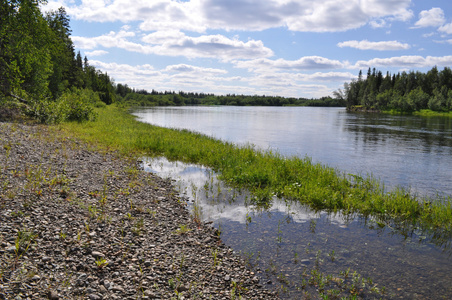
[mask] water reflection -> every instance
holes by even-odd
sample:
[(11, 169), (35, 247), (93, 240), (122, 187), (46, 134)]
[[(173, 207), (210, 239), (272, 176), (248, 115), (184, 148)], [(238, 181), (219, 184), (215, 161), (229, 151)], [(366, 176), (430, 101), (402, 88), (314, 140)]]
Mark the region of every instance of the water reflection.
[(452, 195), (452, 118), (405, 116), (397, 116), (373, 114), (347, 113), (343, 108), (275, 107), (198, 107), (163, 107), (147, 109), (138, 109), (132, 113), (142, 121), (165, 127), (186, 129), (238, 144), (251, 143), (264, 150), (272, 150), (288, 156), (311, 157), (313, 161), (328, 165), (347, 173), (366, 175), (370, 174), (382, 180), (388, 188), (402, 186), (420, 195), (434, 196), (438, 193)]
[(229, 188), (218, 181), (213, 173), (207, 169), (199, 166), (168, 161), (163, 158), (144, 161), (145, 169), (177, 180), (177, 187), (181, 193), (190, 199), (192, 209), (198, 206), (203, 221), (212, 221), (215, 227), (221, 230), (221, 238), (228, 245), (245, 256), (249, 264), (258, 269), (261, 282), (269, 288), (279, 289), (282, 298), (299, 299), (306, 292), (317, 294), (316, 290), (323, 282), (310, 282), (319, 277), (318, 272), (331, 275), (332, 290), (337, 290), (337, 283), (347, 271), (351, 270), (347, 280), (351, 283), (352, 274), (356, 271), (363, 278), (371, 277), (380, 291), (383, 286), (388, 290), (384, 295), (373, 293), (368, 289), (360, 294), (367, 298), (380, 298), (435, 299), (452, 295), (452, 276), (450, 272), (452, 265), (450, 254), (431, 244), (426, 236), (418, 235), (400, 235), (396, 228), (383, 227), (374, 221), (356, 218), (347, 219), (339, 215), (330, 215), (320, 212), (314, 212), (299, 204), (273, 199), (272, 206), (265, 210), (252, 205), (249, 194)]

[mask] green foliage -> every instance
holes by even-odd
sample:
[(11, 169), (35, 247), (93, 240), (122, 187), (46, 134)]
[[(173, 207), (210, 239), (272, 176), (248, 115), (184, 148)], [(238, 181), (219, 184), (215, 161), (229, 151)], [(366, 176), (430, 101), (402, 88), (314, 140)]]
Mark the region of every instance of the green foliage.
[(56, 124), (65, 121), (84, 121), (93, 120), (97, 117), (94, 111), (93, 104), (100, 102), (98, 94), (88, 89), (74, 89), (65, 92), (55, 101), (48, 100), (34, 101), (28, 112), (29, 115), (37, 119), (39, 122), (49, 124)]
[(224, 96), (211, 94), (197, 93), (187, 93), (182, 91), (178, 93), (165, 91), (166, 92), (159, 92), (153, 91), (149, 93), (145, 90), (133, 90), (126, 85), (116, 84), (116, 93), (118, 98), (118, 102), (126, 103), (133, 106), (172, 106), (195, 105), (222, 105), (245, 106), (316, 106), (345, 107), (345, 100), (341, 99), (334, 99), (330, 97), (323, 97), (319, 99), (289, 98), (275, 96), (241, 95), (229, 94)]
[(39, 10), (39, 4), (43, 1), (33, 1), (29, 0), (15, 1), (6, 1), (2, 0), (1, 8), (0, 50), (0, 79), (1, 91), (4, 95), (8, 95), (15, 90), (23, 90), (36, 97), (41, 97), (47, 95), (48, 91), (48, 84), (47, 80), (51, 72), (50, 54), (47, 47), (49, 29), (45, 20)]
[(426, 73), (416, 72), (412, 71), (408, 73), (404, 72), (392, 75), (388, 72), (384, 78), (380, 71), (372, 70), (369, 67), (367, 78), (363, 80), (361, 71), (358, 79), (344, 85), (344, 91), (340, 90), (334, 93), (338, 97), (342, 97), (346, 100), (348, 109), (353, 110), (360, 106), (360, 110), (377, 110), (405, 112), (411, 113), (425, 109), (440, 112), (446, 112), (452, 110), (452, 71), (449, 67), (445, 67), (442, 71), (438, 71), (436, 66)]
[[(64, 8), (48, 13), (45, 18), (38, 7), (45, 0), (22, 0), (8, 1), (2, 0), (0, 10), (0, 96), (9, 107), (12, 102), (10, 99), (19, 97), (21, 102), (26, 102), (28, 106), (28, 114), (43, 123), (57, 123), (68, 120), (83, 121), (91, 119), (95, 116), (92, 106), (101, 107), (114, 102), (115, 98), (113, 82), (109, 76), (89, 65), (86, 56), (83, 63), (80, 53), (75, 54), (73, 43), (70, 36), (69, 18)], [(2, 104), (2, 111), (10, 114), (11, 110), (5, 110)]]

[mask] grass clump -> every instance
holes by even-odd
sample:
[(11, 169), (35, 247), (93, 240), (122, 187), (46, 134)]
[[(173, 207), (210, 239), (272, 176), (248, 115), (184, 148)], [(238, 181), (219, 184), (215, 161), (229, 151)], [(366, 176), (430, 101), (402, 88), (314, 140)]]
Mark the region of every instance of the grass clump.
[(87, 123), (66, 123), (58, 127), (62, 131), (107, 149), (112, 149), (129, 156), (164, 156), (171, 160), (176, 160), (208, 166), (220, 175), (221, 179), (234, 186), (249, 188), (254, 194), (256, 204), (269, 205), (275, 196), (303, 203), (316, 210), (326, 210), (332, 212), (355, 213), (376, 218), (382, 224), (403, 224), (412, 228), (419, 228), (431, 232), (433, 236), (452, 237), (452, 202), (450, 198), (436, 199), (421, 199), (400, 188), (387, 192), (378, 180), (371, 177), (366, 178), (349, 174), (344, 174), (333, 168), (312, 162), (310, 158), (288, 157), (269, 151), (259, 151), (251, 145), (239, 147), (231, 143), (220, 141), (204, 135), (187, 131), (163, 128), (139, 122), (125, 110), (112, 106), (96, 110), (98, 117), (96, 121)]

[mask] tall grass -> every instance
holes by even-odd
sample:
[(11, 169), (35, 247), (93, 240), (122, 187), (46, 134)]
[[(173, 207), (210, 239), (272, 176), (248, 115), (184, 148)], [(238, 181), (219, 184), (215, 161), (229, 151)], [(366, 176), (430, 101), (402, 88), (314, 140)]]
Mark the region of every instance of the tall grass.
[(171, 160), (195, 163), (210, 167), (219, 174), (222, 179), (232, 185), (247, 188), (254, 192), (256, 204), (267, 205), (276, 196), (303, 203), (316, 210), (339, 211), (346, 213), (355, 213), (376, 218), (384, 224), (403, 224), (412, 228), (420, 228), (434, 235), (448, 238), (452, 237), (452, 199), (420, 199), (399, 188), (387, 192), (379, 181), (371, 177), (365, 178), (356, 175), (344, 174), (333, 168), (312, 162), (309, 158), (285, 157), (270, 151), (261, 151), (250, 145), (239, 147), (231, 143), (220, 141), (204, 135), (181, 130), (163, 128), (139, 122), (125, 110), (112, 106), (96, 110), (99, 116), (95, 122), (83, 123), (66, 123), (58, 127), (64, 132), (105, 148), (116, 150), (125, 155), (136, 157), (141, 155), (156, 156), (164, 156)]

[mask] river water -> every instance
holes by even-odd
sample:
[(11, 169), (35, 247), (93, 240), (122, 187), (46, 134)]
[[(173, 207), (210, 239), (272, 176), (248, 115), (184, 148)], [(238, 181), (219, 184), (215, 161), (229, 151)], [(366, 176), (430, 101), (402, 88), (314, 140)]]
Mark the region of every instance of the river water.
[[(210, 221), (222, 232), (221, 237), (224, 242), (245, 257), (249, 263), (257, 269), (262, 285), (279, 290), (282, 298), (299, 299), (309, 293), (313, 296), (319, 288), (319, 283), (306, 284), (313, 276), (313, 270), (319, 270), (337, 279), (341, 273), (349, 269), (365, 277), (372, 277), (378, 288), (386, 287), (384, 298), (427, 299), (452, 298), (452, 264), (450, 243), (435, 245), (421, 233), (401, 234), (391, 228), (381, 227), (369, 220), (357, 218), (350, 220), (337, 215), (332, 216), (321, 212), (314, 212), (296, 203), (288, 203), (281, 199), (274, 199), (271, 207), (263, 211), (248, 204), (248, 197), (245, 191), (235, 191), (220, 183), (211, 171), (199, 166), (167, 161), (162, 158), (145, 162), (146, 169), (177, 180), (180, 192), (192, 200), (192, 209), (197, 206), (204, 221)], [(133, 112), (141, 121), (164, 127), (187, 129), (241, 145), (251, 143), (262, 149), (276, 151), (285, 155), (310, 156), (314, 161), (334, 167), (344, 172), (363, 175), (370, 174), (382, 180), (388, 188), (402, 186), (422, 196), (452, 195), (452, 120), (448, 118), (347, 113), (343, 108), (281, 107), (165, 107), (159, 108), (140, 109)], [(382, 296), (364, 290), (360, 295), (369, 298)]]
[(389, 188), (400, 185), (422, 195), (434, 196), (438, 192), (452, 195), (452, 119), (437, 117), (397, 116), (373, 114), (348, 113), (342, 108), (284, 107), (211, 107), (194, 106), (190, 107), (170, 107), (145, 109), (134, 112), (142, 121), (165, 127), (185, 129), (202, 133), (220, 139), (239, 144), (251, 143), (265, 150), (269, 149), (277, 151), (285, 155), (309, 156), (316, 162), (329, 165), (345, 172), (364, 175), (369, 174), (381, 179)]

